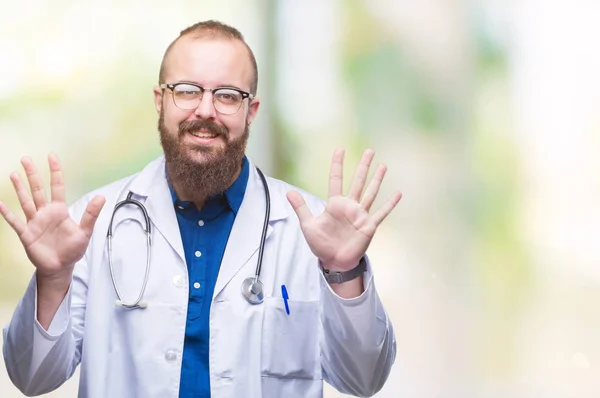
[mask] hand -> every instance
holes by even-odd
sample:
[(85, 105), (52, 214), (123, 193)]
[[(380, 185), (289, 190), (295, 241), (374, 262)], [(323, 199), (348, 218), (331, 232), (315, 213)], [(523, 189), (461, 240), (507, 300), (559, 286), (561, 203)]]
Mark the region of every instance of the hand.
[(365, 253), (379, 225), (391, 212), (401, 199), (401, 193), (397, 192), (377, 211), (373, 215), (369, 214), (370, 209), (376, 198), (381, 184), (387, 169), (385, 165), (379, 165), (363, 196), (361, 197), (374, 154), (372, 150), (365, 151), (355, 173), (349, 192), (347, 196), (342, 196), (343, 178), (343, 167), (344, 149), (337, 149), (334, 154), (331, 165), (329, 189), (329, 196), (324, 213), (317, 217), (313, 216), (300, 193), (291, 190), (287, 196), (299, 219), (304, 236), (313, 253), (318, 257), (324, 267), (332, 271), (347, 271), (357, 266), (361, 258)]
[(33, 198), (29, 194), (18, 173), (13, 173), (10, 178), (13, 185), (26, 218), (26, 224), (9, 210), (4, 203), (0, 202), (0, 213), (17, 234), (25, 249), (27, 256), (36, 268), (36, 273), (38, 277), (50, 279), (61, 278), (67, 275), (70, 280), (75, 263), (82, 258), (89, 243), (95, 223), (105, 202), (105, 198), (97, 196), (90, 201), (79, 225), (73, 221), (70, 217), (65, 199), (65, 191), (62, 173), (58, 159), (55, 155), (49, 155), (48, 160), (51, 173), (51, 203), (47, 202), (42, 181), (31, 159), (23, 158), (21, 162), (26, 173)]

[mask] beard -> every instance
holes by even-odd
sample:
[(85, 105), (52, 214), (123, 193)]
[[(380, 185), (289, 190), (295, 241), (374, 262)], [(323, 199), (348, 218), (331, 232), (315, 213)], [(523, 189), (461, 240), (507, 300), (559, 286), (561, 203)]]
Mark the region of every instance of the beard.
[[(161, 145), (165, 155), (167, 179), (171, 185), (175, 182), (180, 186), (187, 195), (192, 195), (192, 200), (198, 197), (208, 197), (221, 194), (232, 185), (240, 171), (242, 166), (249, 134), (249, 126), (247, 122), (243, 134), (235, 140), (229, 140), (229, 130), (224, 126), (205, 120), (185, 121), (180, 124), (177, 133), (171, 132), (165, 127), (163, 112), (161, 111), (158, 124)], [(222, 139), (225, 144), (224, 148), (220, 148), (186, 145), (183, 140), (186, 134), (199, 131), (203, 129), (215, 135), (217, 139)], [(197, 159), (199, 154), (202, 159)]]

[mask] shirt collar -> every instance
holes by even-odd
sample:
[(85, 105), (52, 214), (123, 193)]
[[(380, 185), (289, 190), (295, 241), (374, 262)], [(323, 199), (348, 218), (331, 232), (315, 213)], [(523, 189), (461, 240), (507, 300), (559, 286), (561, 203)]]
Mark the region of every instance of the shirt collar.
[(249, 163), (245, 155), (244, 157), (242, 166), (242, 170), (234, 182), (224, 193), (227, 200), (232, 210), (236, 215), (242, 203), (246, 189), (248, 181), (249, 173)]
[[(236, 215), (242, 203), (248, 182), (249, 174), (249, 163), (247, 157), (244, 156), (241, 172), (231, 186), (221, 195), (216, 195), (209, 198), (208, 201), (218, 199), (224, 196), (230, 208)], [(181, 209), (185, 209), (192, 205), (192, 202), (180, 200), (171, 184), (169, 184), (169, 188), (174, 205)]]

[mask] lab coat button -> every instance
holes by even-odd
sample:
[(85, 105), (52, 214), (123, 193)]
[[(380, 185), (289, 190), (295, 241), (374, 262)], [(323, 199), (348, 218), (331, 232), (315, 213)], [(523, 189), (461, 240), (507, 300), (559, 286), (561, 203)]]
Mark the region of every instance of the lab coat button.
[(173, 283), (176, 287), (180, 288), (184, 286), (184, 277), (181, 275), (177, 275), (173, 277)]
[(177, 353), (175, 352), (176, 351), (171, 349), (166, 351), (165, 356), (166, 361), (171, 362), (175, 361), (177, 358)]

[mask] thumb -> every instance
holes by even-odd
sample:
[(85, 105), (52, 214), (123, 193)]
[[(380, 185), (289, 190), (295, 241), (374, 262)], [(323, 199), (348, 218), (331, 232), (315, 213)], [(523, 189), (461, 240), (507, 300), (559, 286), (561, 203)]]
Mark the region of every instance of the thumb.
[(84, 213), (81, 220), (80, 226), (88, 237), (91, 237), (93, 232), (94, 226), (101, 211), (106, 201), (106, 199), (102, 196), (95, 196), (88, 204)]
[(301, 224), (303, 224), (313, 217), (312, 213), (306, 204), (303, 197), (299, 192), (295, 191), (289, 191), (286, 196), (288, 200), (293, 208)]

